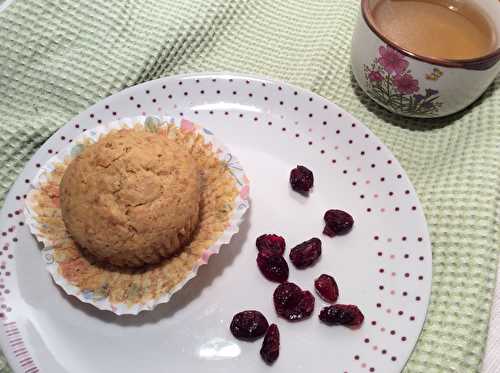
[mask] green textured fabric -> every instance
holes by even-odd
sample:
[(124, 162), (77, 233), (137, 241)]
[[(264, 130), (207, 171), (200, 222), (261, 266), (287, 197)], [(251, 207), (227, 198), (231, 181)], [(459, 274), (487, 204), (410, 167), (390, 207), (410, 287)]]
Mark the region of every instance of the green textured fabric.
[[(184, 72), (221, 71), (248, 72), (283, 79), (311, 90), (332, 100), (355, 115), (372, 129), (389, 147), (402, 163), (417, 190), (430, 226), (433, 246), (433, 293), (426, 326), (406, 369), (407, 372), (478, 372), (484, 348), (495, 277), (500, 238), (498, 215), (500, 194), (500, 100), (500, 78), (472, 108), (448, 118), (429, 121), (404, 119), (388, 113), (366, 98), (353, 81), (349, 65), (350, 41), (359, 6), (357, 0), (279, 0), (241, 1), (219, 0), (122, 0), (54, 1), (18, 0), (0, 15), (0, 199), (4, 195), (25, 163), (39, 146), (57, 129), (73, 116), (95, 102), (126, 87), (151, 79)], [(0, 362), (0, 372), (9, 372)]]

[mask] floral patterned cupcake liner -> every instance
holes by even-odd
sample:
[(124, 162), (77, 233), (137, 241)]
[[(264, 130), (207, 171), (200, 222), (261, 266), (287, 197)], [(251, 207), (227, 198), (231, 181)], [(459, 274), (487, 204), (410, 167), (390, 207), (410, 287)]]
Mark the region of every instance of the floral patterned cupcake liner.
[[(173, 294), (179, 290), (191, 279), (195, 277), (200, 266), (208, 263), (209, 256), (218, 253), (222, 245), (229, 243), (233, 235), (238, 232), (240, 224), (249, 205), (249, 181), (237, 158), (207, 130), (185, 119), (177, 120), (171, 117), (140, 117), (126, 118), (84, 132), (69, 146), (63, 149), (42, 166), (32, 183), (33, 188), (28, 195), (24, 213), (30, 230), (43, 245), (41, 252), (47, 268), (56, 283), (67, 293), (102, 310), (109, 310), (118, 315), (127, 314), (137, 314), (143, 310), (152, 310), (156, 305), (168, 302)], [(81, 152), (87, 144), (95, 142), (106, 133), (123, 128), (137, 128), (166, 136), (186, 146), (202, 171), (203, 184), (199, 226), (191, 242), (178, 254), (155, 265), (147, 266), (139, 270), (126, 270), (98, 265), (89, 261), (80, 251), (65, 229), (59, 204), (59, 183), (69, 162)]]

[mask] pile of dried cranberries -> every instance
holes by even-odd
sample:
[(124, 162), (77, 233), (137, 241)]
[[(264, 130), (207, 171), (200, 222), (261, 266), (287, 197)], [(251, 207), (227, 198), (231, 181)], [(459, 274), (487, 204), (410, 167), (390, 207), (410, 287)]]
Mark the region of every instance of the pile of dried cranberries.
[[(273, 293), (273, 300), (276, 313), (281, 317), (289, 321), (294, 322), (308, 318), (313, 312), (316, 299), (310, 291), (301, 289), (296, 283), (288, 282), (289, 272), (289, 267), (284, 257), (286, 246), (285, 238), (275, 234), (265, 234), (258, 237), (256, 241), (258, 252), (256, 261), (259, 269), (265, 278), (271, 281), (280, 283)], [(236, 338), (246, 340), (255, 340), (264, 336), (263, 344), (260, 353), (263, 360), (271, 365), (279, 356), (280, 338), (279, 328), (275, 323), (270, 325), (263, 314), (255, 310), (247, 310), (238, 313), (233, 317), (230, 327), (231, 332)], [(323, 274), (314, 280), (315, 290), (322, 300), (331, 304), (322, 309), (319, 314), (319, 320), (328, 325), (343, 325), (350, 328), (359, 328), (363, 322), (364, 316), (357, 306), (353, 305), (335, 304), (339, 296), (339, 288), (334, 278), (327, 274)], [(290, 250), (289, 257), (294, 266), (299, 269), (304, 269), (314, 265), (320, 257), (322, 252), (322, 243), (320, 239), (314, 237), (297, 245)], [(353, 227), (354, 221), (351, 215), (344, 211), (330, 208), (324, 215), (325, 226), (323, 232), (327, 236), (331, 237), (348, 233)], [(292, 189), (302, 194), (307, 194), (313, 186), (314, 179), (312, 171), (303, 166), (298, 166), (290, 173), (290, 182)]]

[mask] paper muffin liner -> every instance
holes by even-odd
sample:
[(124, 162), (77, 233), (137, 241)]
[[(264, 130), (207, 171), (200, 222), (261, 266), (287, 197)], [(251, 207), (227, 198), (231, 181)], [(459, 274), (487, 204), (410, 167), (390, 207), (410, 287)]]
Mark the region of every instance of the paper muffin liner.
[[(86, 131), (42, 166), (32, 183), (33, 188), (27, 196), (24, 212), (27, 224), (32, 233), (43, 245), (41, 252), (47, 268), (53, 279), (66, 293), (103, 310), (108, 310), (118, 315), (127, 314), (136, 314), (144, 310), (151, 310), (159, 304), (168, 302), (173, 294), (179, 290), (191, 279), (195, 277), (200, 266), (207, 264), (210, 256), (218, 253), (222, 245), (229, 243), (233, 235), (238, 232), (240, 224), (249, 205), (249, 182), (238, 160), (210, 131), (184, 119), (179, 120), (169, 117), (138, 116), (133, 118), (124, 118)], [(82, 254), (67, 232), (62, 217), (59, 202), (59, 184), (67, 166), (88, 144), (97, 142), (102, 135), (123, 128), (139, 128), (165, 136), (186, 146), (201, 170), (204, 182), (201, 199), (199, 227), (191, 242), (176, 255), (155, 265), (149, 265), (137, 270), (126, 270), (94, 264)]]

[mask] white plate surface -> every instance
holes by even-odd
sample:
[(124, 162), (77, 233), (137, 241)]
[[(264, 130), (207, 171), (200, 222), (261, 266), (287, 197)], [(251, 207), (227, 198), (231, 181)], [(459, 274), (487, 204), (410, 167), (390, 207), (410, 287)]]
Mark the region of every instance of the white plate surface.
[[(398, 372), (403, 368), (418, 338), (424, 322), (430, 294), (432, 265), (431, 248), (426, 222), (415, 191), (405, 173), (390, 151), (358, 120), (331, 102), (302, 89), (266, 79), (228, 74), (199, 74), (164, 78), (132, 87), (105, 99), (74, 118), (53, 135), (30, 160), (7, 196), (0, 220), (0, 343), (15, 371), (28, 373), (149, 372), (303, 372)], [(23, 223), (23, 199), (38, 168), (82, 131), (119, 118), (148, 114), (183, 116), (208, 128), (239, 157), (251, 181), (251, 207), (239, 233), (168, 303), (136, 316), (116, 316), (67, 296), (50, 280), (35, 240)], [(263, 278), (256, 266), (255, 237), (270, 232), (283, 235), (287, 242), (287, 255), (291, 247), (316, 235), (323, 240), (323, 254), (316, 266), (300, 271), (290, 266), (290, 280), (313, 291), (313, 280), (322, 273), (334, 275), (340, 287), (339, 303), (356, 303), (365, 314), (365, 324), (358, 330), (325, 326), (316, 317), (325, 304), (317, 297), (314, 315), (307, 320), (293, 324), (277, 317), (272, 302), (272, 293), (277, 285)], [(245, 309), (258, 309), (279, 326), (281, 334), (280, 359), (270, 368), (259, 357), (260, 342), (241, 342), (232, 337), (228, 327), (233, 314)], [(321, 235), (324, 212), (331, 207), (349, 211), (355, 219), (355, 228), (346, 236), (331, 238)], [(308, 198), (290, 191), (288, 180), (290, 170), (298, 164), (308, 166), (315, 174), (315, 188)]]

